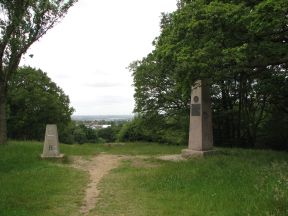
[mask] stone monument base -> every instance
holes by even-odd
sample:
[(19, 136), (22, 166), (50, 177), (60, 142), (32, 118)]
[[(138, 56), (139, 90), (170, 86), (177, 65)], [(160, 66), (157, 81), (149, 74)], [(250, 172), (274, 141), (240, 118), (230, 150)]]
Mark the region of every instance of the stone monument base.
[(44, 159), (50, 159), (54, 158), (59, 159), (64, 158), (64, 154), (60, 154), (56, 156), (46, 156), (42, 154), (41, 153), (41, 158)]
[(213, 155), (217, 152), (216, 150), (200, 151), (188, 149), (183, 149), (182, 152), (182, 157), (185, 158), (191, 158), (200, 157), (204, 157), (208, 156)]

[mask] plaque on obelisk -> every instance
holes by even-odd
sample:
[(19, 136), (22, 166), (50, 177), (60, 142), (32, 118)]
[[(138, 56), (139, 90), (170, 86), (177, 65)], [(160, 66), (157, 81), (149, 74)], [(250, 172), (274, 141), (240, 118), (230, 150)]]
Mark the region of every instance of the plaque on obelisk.
[(185, 157), (203, 156), (207, 154), (213, 153), (213, 140), (212, 121), (211, 100), (209, 92), (209, 87), (205, 82), (199, 80), (192, 86), (191, 91), (190, 118), (189, 141), (188, 149), (182, 150), (182, 156)]
[(46, 124), (45, 141), (44, 140), (43, 154), (40, 156), (43, 158), (61, 158), (65, 155), (61, 154), (60, 153), (59, 146), (58, 133), (57, 129), (57, 125), (49, 124), (47, 126)]

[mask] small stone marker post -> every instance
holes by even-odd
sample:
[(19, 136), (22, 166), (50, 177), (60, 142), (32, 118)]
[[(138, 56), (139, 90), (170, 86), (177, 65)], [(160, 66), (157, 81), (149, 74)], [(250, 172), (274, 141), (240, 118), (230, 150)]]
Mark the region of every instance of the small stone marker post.
[(59, 146), (58, 133), (57, 129), (57, 125), (52, 124), (48, 124), (47, 126), (46, 124), (45, 141), (44, 140), (43, 154), (40, 156), (43, 158), (61, 158), (65, 155), (61, 154), (60, 155)]
[(182, 157), (189, 157), (202, 156), (215, 152), (211, 149), (213, 149), (213, 141), (212, 120), (211, 101), (209, 92), (209, 88), (204, 81), (199, 80), (195, 84), (191, 89), (192, 93), (191, 94), (190, 121), (189, 138), (189, 142), (188, 149), (182, 150)]

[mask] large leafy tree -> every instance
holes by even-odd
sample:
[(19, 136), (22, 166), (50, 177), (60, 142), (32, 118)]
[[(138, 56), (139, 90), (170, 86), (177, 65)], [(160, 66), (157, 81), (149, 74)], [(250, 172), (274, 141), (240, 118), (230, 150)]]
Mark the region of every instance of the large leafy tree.
[[(288, 5), (286, 0), (179, 0), (178, 5), (178, 10), (170, 14), (164, 14), (161, 23), (161, 35), (154, 41), (155, 50), (132, 68), (134, 78), (136, 106), (135, 110), (140, 113), (146, 114), (148, 110), (162, 116), (177, 110), (172, 105), (174, 100), (181, 100), (180, 107), (185, 112), (189, 98), (191, 86), (196, 79), (210, 79), (211, 89), (213, 94), (214, 126), (219, 137), (230, 137), (229, 144), (233, 140), (239, 141), (243, 145), (253, 145), (259, 132), (259, 127), (263, 126), (271, 114), (272, 110), (277, 110), (287, 114), (287, 81), (288, 74), (287, 70), (288, 64)], [(159, 89), (163, 89), (159, 95)], [(146, 89), (150, 90), (142, 92)]]
[(0, 0), (0, 144), (6, 143), (7, 137), (6, 110), (6, 103), (8, 87), (8, 83), (12, 76), (16, 71), (22, 56), (34, 42), (40, 38), (50, 29), (66, 14), (68, 10), (77, 0)]
[(64, 94), (63, 90), (54, 83), (44, 72), (39, 69), (37, 70), (30, 67), (20, 67), (8, 84), (10, 89), (8, 93), (7, 102), (9, 112), (8, 113), (8, 134), (10, 138), (17, 139), (39, 140), (43, 139), (43, 135), (45, 131), (45, 124), (57, 124), (60, 132), (67, 127), (71, 120), (71, 116), (74, 110), (70, 106), (70, 101), (68, 96)]

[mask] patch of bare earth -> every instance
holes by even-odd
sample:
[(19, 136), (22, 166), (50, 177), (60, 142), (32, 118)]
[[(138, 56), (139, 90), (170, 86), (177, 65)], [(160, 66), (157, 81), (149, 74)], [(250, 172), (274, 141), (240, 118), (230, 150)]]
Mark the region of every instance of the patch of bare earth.
[(111, 170), (115, 168), (120, 164), (121, 156), (102, 154), (100, 154), (88, 160), (87, 160), (82, 159), (82, 157), (72, 157), (73, 163), (72, 167), (76, 168), (89, 172), (90, 177), (90, 181), (86, 189), (84, 201), (81, 207), (80, 211), (82, 215), (88, 215), (89, 211), (95, 208), (96, 202), (98, 197), (100, 193), (100, 191), (97, 186), (100, 181), (104, 175), (105, 176)]
[(174, 162), (186, 160), (186, 159), (181, 156), (183, 155), (178, 154), (176, 155), (167, 155), (159, 156), (158, 159), (168, 161), (174, 161)]
[(159, 167), (159, 164), (157, 163), (153, 163), (149, 161), (146, 161), (147, 158), (144, 158), (144, 159), (140, 157), (134, 156), (135, 157), (130, 157), (130, 158), (132, 161), (131, 166), (137, 168), (152, 168)]

